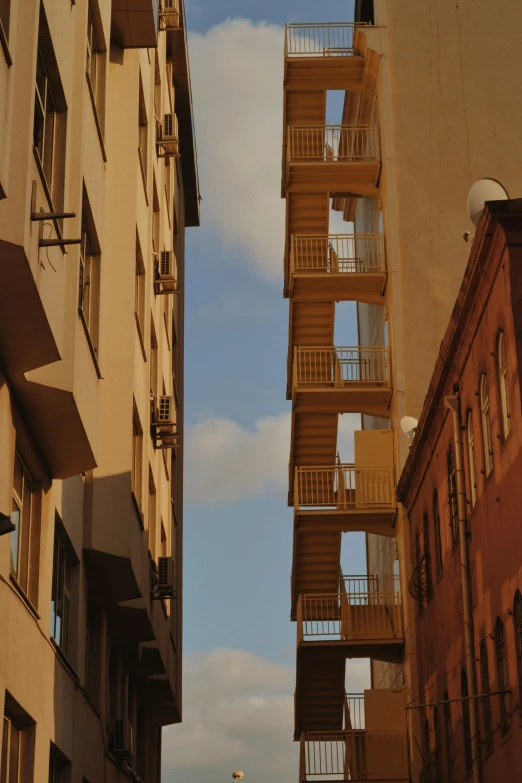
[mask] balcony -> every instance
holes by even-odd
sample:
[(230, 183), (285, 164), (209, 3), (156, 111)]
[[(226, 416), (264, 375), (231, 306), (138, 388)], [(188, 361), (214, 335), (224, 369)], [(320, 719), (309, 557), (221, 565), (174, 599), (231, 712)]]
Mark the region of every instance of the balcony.
[(337, 781), (350, 781), (359, 780), (368, 782), (405, 781), (409, 779), (406, 739), (405, 732), (396, 730), (353, 730), (336, 732), (304, 732), (301, 737), (300, 766), (300, 781), (328, 780)]
[(180, 28), (180, 21), (179, 0), (163, 0), (163, 2), (160, 6), (159, 15), (160, 25), (160, 29), (169, 31), (172, 30), (176, 30)]
[(157, 38), (159, 22), (159, 13), (158, 0), (112, 0), (111, 35), (119, 46), (123, 48), (155, 48), (157, 44)]
[(285, 88), (290, 91), (321, 90), (338, 90), (361, 91), (364, 85), (365, 59), (362, 53), (361, 35), (355, 24), (290, 24), (285, 26)]
[(377, 127), (372, 125), (298, 126), (287, 127), (286, 159), (283, 164), (284, 180), (284, 189), (290, 192), (299, 193), (329, 192), (338, 195), (376, 196), (378, 192), (377, 185), (381, 168)]
[(294, 358), (292, 384), (292, 397), (295, 409), (302, 413), (343, 413), (354, 412), (386, 418), (390, 415), (388, 409), (392, 394), (390, 375), (388, 349), (380, 346), (372, 347), (307, 347), (297, 346), (294, 351)]
[(291, 237), (290, 261), (290, 295), (294, 301), (323, 301), (328, 298), (334, 301), (347, 301), (354, 300), (374, 304), (381, 304), (386, 282), (386, 271), (384, 257), (383, 236), (378, 234), (349, 234), (318, 236), (296, 235)]
[(338, 464), (332, 467), (297, 467), (295, 472), (294, 495), (295, 520), (296, 528), (310, 530), (330, 530), (338, 532), (362, 532), (382, 535), (393, 536), (396, 516), (396, 503), (392, 467), (383, 465), (367, 467), (351, 464)]
[(373, 591), (373, 582), (363, 577), (349, 577), (344, 579), (343, 588), (336, 594), (305, 594), (300, 596), (297, 608), (297, 620), (298, 648), (311, 648), (321, 652), (320, 648), (337, 647), (345, 657), (366, 657), (389, 662), (400, 662), (404, 639), (401, 605), (398, 592)]

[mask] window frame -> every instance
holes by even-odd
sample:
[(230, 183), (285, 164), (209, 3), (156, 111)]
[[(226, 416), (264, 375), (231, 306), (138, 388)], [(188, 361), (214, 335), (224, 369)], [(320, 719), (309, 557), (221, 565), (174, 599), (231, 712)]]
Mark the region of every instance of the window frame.
[(489, 665), (487, 643), (485, 639), (482, 639), (480, 645), (480, 653), (479, 657), (481, 682), (481, 696), (484, 737), (484, 742), (486, 753), (492, 752), (494, 748), (493, 739), (492, 721), (489, 674)]
[(426, 599), (428, 604), (431, 600), (432, 596), (433, 584), (431, 562), (431, 557), (429, 527), (430, 529), (428, 512), (424, 512), (423, 517), (423, 555), (425, 562), (426, 579), (427, 595), (430, 596)]
[(486, 479), (491, 475), (494, 466), (491, 429), (489, 391), (487, 383), (487, 376), (485, 372), (480, 375), (479, 388), (479, 395), (481, 419), (482, 443), (483, 448), (484, 474)]
[(450, 521), (450, 526), (452, 551), (457, 550), (459, 543), (459, 530), (458, 507), (457, 491), (456, 472), (456, 466), (452, 447), (450, 443), (447, 453), (447, 471), (448, 493), (448, 502)]
[(440, 577), (443, 571), (443, 555), (441, 531), (439, 506), (438, 499), (438, 491), (435, 487), (433, 491), (432, 500), (432, 510), (434, 527), (435, 549), (435, 553), (437, 573), (437, 577)]
[(497, 683), (497, 688), (499, 692), (499, 699), (500, 729), (502, 734), (506, 734), (510, 727), (510, 719), (509, 698), (510, 694), (509, 685), (509, 674), (507, 666), (506, 642), (504, 625), (500, 617), (497, 616), (495, 623), (494, 637), (495, 649), (495, 656)]
[(504, 331), (500, 329), (497, 335), (495, 351), (495, 360), (497, 380), (501, 442), (504, 443), (511, 431), (511, 415), (509, 399), (509, 393), (507, 381), (507, 368), (505, 348)]
[(70, 660), (72, 656), (74, 601), (74, 567), (78, 564), (70, 555), (70, 548), (64, 540), (55, 522), (53, 553), (53, 566), (51, 596), (50, 629), (50, 636), (66, 658)]
[[(8, 715), (5, 712), (3, 716), (2, 733), (0, 739), (0, 780), (10, 783), (21, 783), (22, 759), (22, 735), (23, 729)], [(17, 746), (15, 750), (16, 755), (13, 759), (13, 750), (12, 746), (13, 738), (13, 732), (15, 732), (16, 742)], [(13, 761), (16, 767), (13, 770)]]
[(470, 499), (471, 509), (473, 509), (476, 503), (478, 498), (476, 478), (475, 451), (475, 446), (473, 424), (473, 413), (471, 409), (468, 409), (466, 420), (466, 434), (468, 461), (470, 492)]
[[(49, 192), (53, 192), (53, 178), (55, 159), (56, 127), (56, 121), (57, 109), (41, 48), (39, 45), (37, 51), (37, 63), (35, 83), (35, 102), (33, 124), (33, 136), (34, 148), (38, 157), (42, 171), (44, 175)], [(37, 113), (39, 113), (40, 131), (37, 135)], [(52, 111), (47, 111), (50, 105)], [(39, 77), (39, 69), (40, 71), (41, 83)], [(48, 114), (50, 124), (48, 124)]]

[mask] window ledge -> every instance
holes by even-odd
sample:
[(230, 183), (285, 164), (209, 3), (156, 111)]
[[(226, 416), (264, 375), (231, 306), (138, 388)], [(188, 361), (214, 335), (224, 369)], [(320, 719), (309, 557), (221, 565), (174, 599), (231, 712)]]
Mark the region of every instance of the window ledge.
[(17, 580), (14, 574), (10, 574), (9, 578), (12, 584), (20, 598), (22, 600), (26, 607), (36, 620), (40, 620), (41, 619), (35, 607)]
[(106, 164), (107, 160), (106, 150), (104, 142), (103, 131), (97, 107), (96, 102), (96, 97), (95, 97), (90, 75), (86, 72), (86, 78), (92, 106), (93, 109), (95, 122), (100, 144), (103, 160)]
[(85, 334), (90, 352), (94, 365), (98, 379), (103, 379), (100, 368), (98, 362), (96, 351), (91, 337), (86, 319), (81, 306), (78, 310), (81, 323), (82, 323)]
[(9, 68), (11, 68), (13, 64), (13, 61), (10, 53), (7, 36), (1, 21), (0, 19), (0, 44), (3, 51), (6, 62)]
[(135, 318), (138, 335), (141, 349), (144, 361), (147, 362), (147, 358), (144, 340), (142, 329), (139, 317), (135, 311)]
[(138, 500), (134, 492), (132, 490), (131, 495), (133, 504), (138, 520), (139, 525), (142, 531), (145, 529), (144, 524), (143, 515), (139, 505)]
[(80, 679), (76, 671), (72, 665), (68, 658), (59, 645), (53, 637), (51, 637), (50, 640), (56, 654), (56, 655), (63, 667), (76, 684), (80, 684)]

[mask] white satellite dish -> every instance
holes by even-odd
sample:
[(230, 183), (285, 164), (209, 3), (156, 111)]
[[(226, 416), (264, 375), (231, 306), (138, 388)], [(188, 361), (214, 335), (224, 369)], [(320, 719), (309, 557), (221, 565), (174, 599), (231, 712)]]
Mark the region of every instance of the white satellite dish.
[(467, 202), (468, 213), (471, 221), (477, 225), (484, 210), (485, 204), (488, 201), (504, 200), (508, 199), (508, 194), (500, 183), (491, 179), (481, 179), (474, 183), (469, 192)]
[(412, 440), (416, 432), (418, 424), (418, 420), (413, 417), (409, 416), (404, 416), (401, 420), (400, 425), (403, 432), (407, 436), (409, 440)]
[(232, 773), (232, 777), (234, 781), (244, 779), (245, 776), (243, 771), (237, 770)]

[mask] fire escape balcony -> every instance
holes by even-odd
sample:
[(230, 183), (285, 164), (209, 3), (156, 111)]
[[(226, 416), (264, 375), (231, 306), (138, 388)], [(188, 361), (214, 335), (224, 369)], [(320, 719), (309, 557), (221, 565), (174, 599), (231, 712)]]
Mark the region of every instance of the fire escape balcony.
[(297, 631), (298, 655), (322, 656), (327, 648), (332, 648), (345, 658), (366, 657), (389, 662), (400, 662), (404, 641), (402, 610), (399, 593), (395, 591), (372, 590), (372, 583), (360, 577), (345, 577), (340, 591), (335, 594), (305, 594), (300, 596), (297, 608)]
[(295, 410), (300, 413), (319, 414), (356, 412), (385, 418), (389, 416), (388, 408), (392, 395), (388, 348), (379, 346), (373, 347), (352, 347), (316, 346), (310, 347), (296, 346), (294, 353), (292, 388), (292, 398)]
[(361, 91), (364, 87), (366, 62), (363, 53), (364, 43), (361, 39), (361, 33), (353, 23), (332, 24), (324, 23), (309, 23), (307, 24), (288, 24), (285, 28), (285, 72), (284, 81), (285, 89), (289, 91), (330, 90), (340, 90)]
[(334, 193), (340, 195), (376, 196), (379, 192), (377, 186), (381, 167), (377, 127), (373, 125), (344, 125), (332, 126), (318, 125), (302, 126), (294, 125), (287, 128), (286, 156), (284, 164), (284, 191), (296, 193)]
[(385, 730), (354, 730), (335, 732), (304, 732), (301, 737), (299, 782), (319, 780), (346, 781), (364, 781), (368, 783), (394, 781), (405, 781), (409, 780), (406, 735), (404, 731), (391, 729)]
[(290, 284), (289, 293), (293, 301), (322, 302), (327, 299), (334, 301), (347, 301), (354, 300), (374, 304), (381, 304), (386, 282), (386, 273), (383, 238), (381, 234), (348, 234), (319, 236), (297, 235), (291, 236), (290, 261)]
[(295, 472), (294, 495), (295, 523), (297, 529), (313, 531), (331, 530), (338, 532), (363, 532), (389, 536), (393, 536), (397, 509), (392, 470), (391, 466), (375, 466), (367, 467), (351, 464), (338, 464), (331, 467), (318, 466), (314, 467), (303, 466), (297, 467)]

